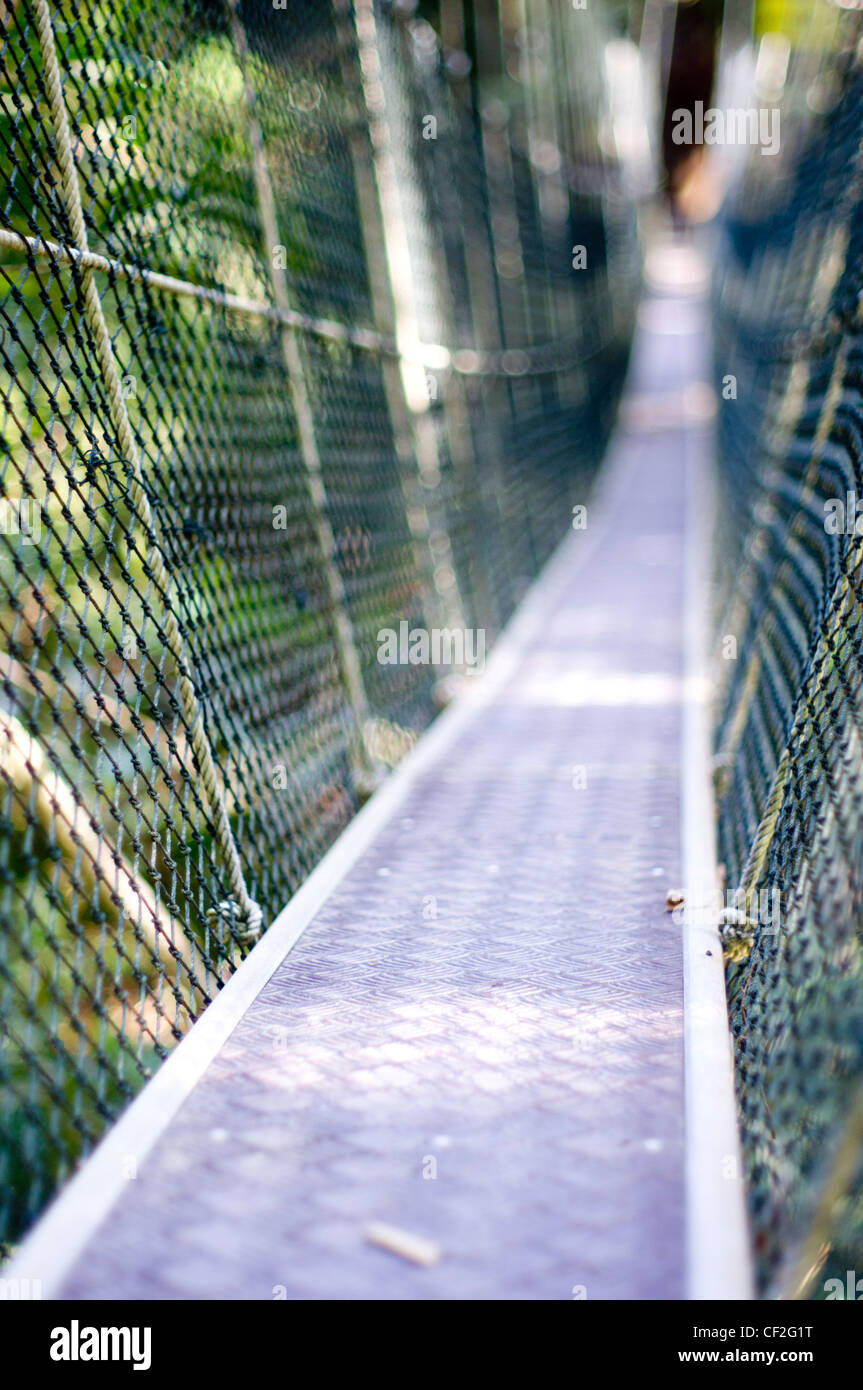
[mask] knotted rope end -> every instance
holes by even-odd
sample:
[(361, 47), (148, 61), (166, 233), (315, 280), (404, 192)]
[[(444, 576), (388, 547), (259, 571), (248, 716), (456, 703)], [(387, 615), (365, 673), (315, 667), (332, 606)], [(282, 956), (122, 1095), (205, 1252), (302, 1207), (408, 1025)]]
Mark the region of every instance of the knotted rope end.
[(206, 915), (208, 924), (213, 928), (227, 927), (231, 937), (245, 944), (252, 944), (259, 939), (263, 931), (263, 909), (250, 899), (244, 909), (233, 899), (227, 899), (208, 909)]

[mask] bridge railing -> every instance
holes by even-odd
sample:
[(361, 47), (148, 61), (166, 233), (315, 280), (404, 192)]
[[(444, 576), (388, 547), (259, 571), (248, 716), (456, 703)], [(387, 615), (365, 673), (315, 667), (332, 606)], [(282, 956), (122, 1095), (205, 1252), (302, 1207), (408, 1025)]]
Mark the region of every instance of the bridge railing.
[[(727, 46), (724, 90), (735, 108), (751, 107), (777, 136), (778, 149), (765, 155), (759, 142), (719, 151), (732, 187), (724, 215), (716, 291), (716, 381), (720, 404), (719, 594), (716, 647), (720, 692), (716, 758), (720, 843), (733, 921), (729, 921), (729, 991), (753, 1233), (763, 1289), (794, 1296), (845, 1297), (847, 1270), (863, 1271), (863, 752), (860, 711), (863, 648), (862, 527), (856, 524), (855, 502), (863, 480), (861, 365), (863, 349), (863, 185), (861, 15), (821, 3), (813, 5), (755, 5), (754, 43)], [(749, 67), (755, 80), (744, 101), (740, 78)]]

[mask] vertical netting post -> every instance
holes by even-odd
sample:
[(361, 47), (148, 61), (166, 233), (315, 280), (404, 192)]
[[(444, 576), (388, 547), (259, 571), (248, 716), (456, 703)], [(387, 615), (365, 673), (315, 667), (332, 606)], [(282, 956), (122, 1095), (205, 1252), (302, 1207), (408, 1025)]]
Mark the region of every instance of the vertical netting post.
[(372, 149), (372, 165), (381, 223), (396, 342), (399, 347), (402, 391), (409, 416), (417, 468), (429, 526), (429, 543), (434, 561), (434, 582), (444, 625), (454, 629), (464, 628), (464, 613), (441, 495), (441, 462), (435, 423), (429, 412), (430, 399), (419, 329), (409, 240), (401, 205), (400, 191), (391, 146), (373, 0), (354, 0), (354, 22), (363, 96)]
[[(366, 119), (364, 99), (352, 60), (357, 54), (354, 28), (345, 17), (349, 6), (346, 0), (335, 0), (334, 11), (342, 74), (346, 90), (356, 103), (348, 140), (375, 324), (381, 332), (396, 338), (395, 311), (375, 176), (370, 154), (370, 133)], [(442, 618), (440, 595), (435, 586), (432, 529), (423, 481), (415, 463), (417, 453), (413, 424), (405, 395), (400, 361), (388, 353), (382, 358), (381, 371), (399, 470), (400, 485), (418, 573), (423, 591), (423, 606), (427, 614)]]
[[(280, 345), (291, 394), (300, 449), (309, 492), (320, 561), (333, 617), (340, 665), (348, 699), (357, 727), (352, 753), (355, 780), (361, 795), (367, 793), (380, 778), (380, 769), (367, 743), (370, 710), (344, 587), (335, 558), (335, 540), (328, 514), (328, 503), (306, 369), (296, 331), (283, 321), (280, 328)], [(232, 0), (231, 13), (233, 38), (242, 69), (249, 136), (253, 156), (255, 184), (272, 294), (276, 307), (286, 315), (292, 308), (286, 271), (275, 263), (274, 248), (281, 244), (275, 202), (261, 127), (256, 112), (256, 95), (248, 70), (248, 48), (245, 31), (237, 13), (237, 0)]]

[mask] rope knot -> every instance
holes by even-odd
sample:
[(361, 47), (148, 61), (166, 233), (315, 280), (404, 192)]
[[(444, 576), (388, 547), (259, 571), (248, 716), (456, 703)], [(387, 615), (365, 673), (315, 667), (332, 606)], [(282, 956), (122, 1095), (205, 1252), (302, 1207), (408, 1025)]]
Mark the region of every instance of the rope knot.
[[(227, 927), (230, 936), (244, 944), (252, 944), (260, 938), (263, 928), (263, 909), (250, 898), (243, 909), (235, 900), (231, 898), (220, 902), (214, 907), (209, 908), (206, 915), (210, 927), (218, 929)], [(219, 930), (220, 938), (223, 933)]]
[(755, 941), (759, 923), (748, 916), (745, 910), (728, 907), (720, 913), (718, 926), (726, 958), (733, 963), (740, 963), (748, 958)]

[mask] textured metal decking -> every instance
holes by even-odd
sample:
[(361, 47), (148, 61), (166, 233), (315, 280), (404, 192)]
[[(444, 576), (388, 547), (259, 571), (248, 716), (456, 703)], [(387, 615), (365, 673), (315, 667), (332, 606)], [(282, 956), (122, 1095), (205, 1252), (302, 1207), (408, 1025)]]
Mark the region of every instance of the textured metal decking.
[[(663, 909), (667, 890), (681, 882), (679, 776), (682, 686), (683, 534), (687, 467), (698, 468), (704, 429), (657, 426), (666, 405), (642, 410), (646, 394), (674, 392), (701, 373), (701, 310), (691, 301), (652, 300), (645, 306), (626, 414), (586, 534), (574, 536), (547, 595), (545, 623), (526, 645), (517, 671), (420, 780), (263, 989), (65, 1280), (64, 1296), (139, 1298), (573, 1298), (677, 1298), (684, 1294), (684, 1121), (681, 933)], [(365, 1228), (382, 1221), (439, 1243), (441, 1259), (422, 1268), (366, 1242)], [(586, 770), (586, 787), (573, 786), (576, 767)]]

